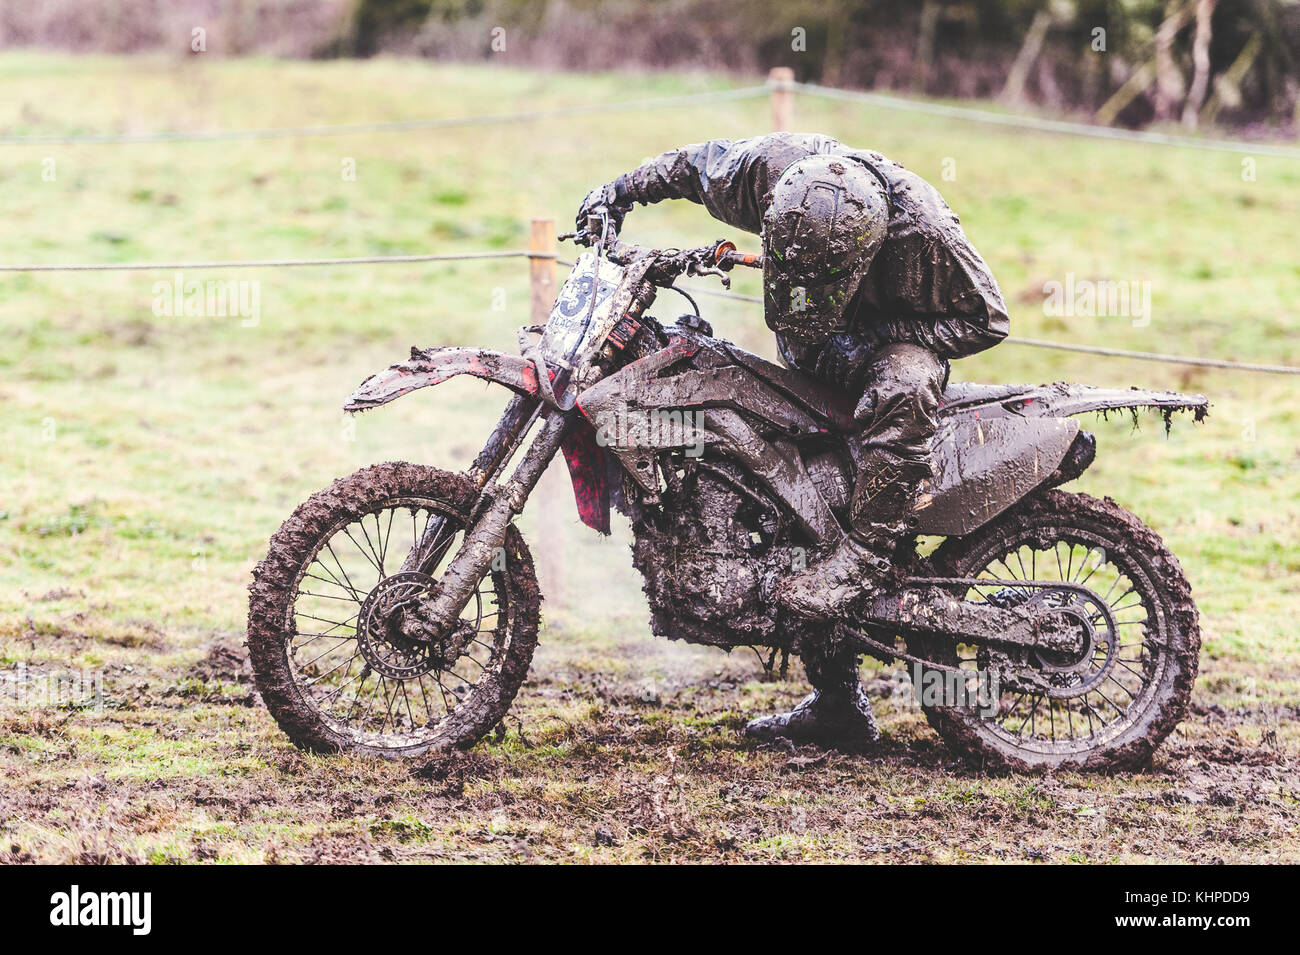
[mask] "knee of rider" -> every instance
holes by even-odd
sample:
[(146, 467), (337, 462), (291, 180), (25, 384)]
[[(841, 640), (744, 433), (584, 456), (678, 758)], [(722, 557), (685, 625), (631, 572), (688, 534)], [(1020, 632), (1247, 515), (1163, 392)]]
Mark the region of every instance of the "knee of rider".
[(924, 347), (907, 344), (894, 344), (883, 348), (867, 374), (867, 386), (855, 410), (855, 420), (867, 422), (884, 418), (932, 418), (937, 409), (946, 369), (943, 360)]

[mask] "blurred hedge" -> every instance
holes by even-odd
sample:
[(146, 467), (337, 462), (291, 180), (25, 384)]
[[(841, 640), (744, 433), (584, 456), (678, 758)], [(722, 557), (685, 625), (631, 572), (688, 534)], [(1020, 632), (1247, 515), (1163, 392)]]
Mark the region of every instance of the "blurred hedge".
[[(186, 52), (192, 24), (207, 26), (211, 52), (261, 51), (298, 56), (365, 56), (387, 51), (448, 59), (492, 58), (494, 35), (512, 63), (571, 69), (698, 68), (756, 75), (775, 65), (792, 66), (800, 79), (847, 87), (901, 89), (939, 96), (1004, 98), (1061, 111), (1094, 114), (1131, 126), (1159, 119), (1207, 119), (1234, 125), (1265, 124), (1294, 135), (1300, 92), (1300, 0), (184, 0), (45, 0), (39, 5), (0, 5), (0, 45), (51, 45), (79, 49), (132, 50), (163, 46)], [(1203, 83), (1197, 91), (1197, 8), (1204, 19)]]

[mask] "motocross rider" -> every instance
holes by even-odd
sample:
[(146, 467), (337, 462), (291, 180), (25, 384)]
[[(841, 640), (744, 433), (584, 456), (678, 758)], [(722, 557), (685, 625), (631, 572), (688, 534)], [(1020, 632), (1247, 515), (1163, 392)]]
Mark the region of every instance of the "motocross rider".
[[(856, 403), (851, 449), (856, 469), (848, 535), (832, 551), (776, 582), (773, 595), (788, 610), (810, 619), (832, 621), (853, 602), (882, 588), (895, 544), (906, 532), (921, 481), (930, 474), (929, 449), (950, 361), (990, 348), (1008, 335), (1008, 315), (999, 286), (938, 191), (923, 179), (876, 152), (853, 149), (825, 135), (779, 133), (742, 140), (713, 140), (671, 150), (589, 193), (580, 208), (577, 228), (582, 232), (591, 216), (606, 212), (616, 230), (632, 206), (682, 198), (702, 205), (715, 219), (762, 237), (765, 323), (775, 332), (782, 361), (851, 394)], [(875, 741), (879, 735), (857, 676), (857, 654), (837, 647), (829, 636), (825, 647), (800, 650), (815, 691), (792, 712), (752, 721), (751, 734), (833, 743)]]

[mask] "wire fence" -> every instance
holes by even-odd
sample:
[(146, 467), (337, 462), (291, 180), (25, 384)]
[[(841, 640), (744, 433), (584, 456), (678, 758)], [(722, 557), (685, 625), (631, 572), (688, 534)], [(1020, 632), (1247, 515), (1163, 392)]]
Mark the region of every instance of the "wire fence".
[(1033, 347), (1148, 361), (1227, 369), (1262, 373), (1300, 375), (1300, 367), (1295, 366), (1242, 362), (1223, 359), (1173, 355), (1158, 353), (1124, 350), (1105, 347), (1052, 342), (1029, 338), (1010, 336), (1005, 340), (1009, 343)]
[(1300, 149), (1273, 143), (1212, 139), (1163, 133), (1159, 131), (1132, 130), (967, 107), (962, 107), (869, 92), (844, 90), (812, 84), (790, 83), (789, 89), (825, 99), (857, 103), (887, 109), (944, 117), (1042, 132), (1128, 142), (1300, 159)]
[(364, 123), (188, 131), (156, 131), (140, 133), (103, 133), (0, 136), (0, 145), (116, 145), (300, 138), (504, 125), (556, 118), (729, 102), (766, 97), (777, 91), (790, 91), (824, 99), (855, 103), (882, 108), (1044, 132), (1110, 140), (1300, 159), (1300, 149), (1275, 143), (1212, 139), (1150, 131), (1126, 129), (919, 100), (887, 94), (841, 89), (810, 83), (780, 81), (757, 85), (696, 93), (458, 117), (432, 117)]
[(555, 253), (520, 250), (506, 250), (436, 254), (422, 254), (308, 259), (242, 260), (179, 262), (38, 264), (0, 264), (0, 272), (131, 271), (166, 270), (203, 270), (281, 267), (285, 268), (374, 264), (413, 263), (513, 258), (556, 259)]
[[(923, 101), (869, 92), (842, 90), (815, 84), (777, 81), (762, 85), (698, 93), (460, 117), (439, 117), (354, 124), (116, 134), (25, 136), (0, 136), (0, 145), (94, 145), (276, 139), (502, 125), (573, 116), (737, 101), (793, 92), (838, 101), (1050, 133), (1138, 143), (1295, 158), (1300, 158), (1300, 149), (1268, 143), (1205, 139), (1148, 131), (1127, 130)], [(0, 264), (0, 273), (49, 272), (85, 272), (312, 267), (441, 262), (519, 258), (553, 260), (562, 265), (573, 266), (552, 252), (525, 250), (490, 251), (332, 258), (163, 262)], [(1022, 346), (1140, 360), (1272, 374), (1300, 375), (1300, 367), (1244, 362), (1063, 343), (1011, 336), (1006, 342)], [(762, 305), (762, 298), (706, 289), (692, 289), (696, 293)]]
[[(1125, 350), (1100, 346), (1079, 345), (1015, 336), (1007, 336), (1005, 343), (1045, 349), (1110, 356), (1129, 359), (1208, 367), (1262, 373), (1300, 375), (1300, 367), (1294, 366), (1241, 362), (1224, 359), (1195, 357), (1149, 352)], [(758, 297), (701, 288), (692, 288), (690, 293), (761, 305), (764, 301)], [(559, 264), (572, 264), (561, 260)]]

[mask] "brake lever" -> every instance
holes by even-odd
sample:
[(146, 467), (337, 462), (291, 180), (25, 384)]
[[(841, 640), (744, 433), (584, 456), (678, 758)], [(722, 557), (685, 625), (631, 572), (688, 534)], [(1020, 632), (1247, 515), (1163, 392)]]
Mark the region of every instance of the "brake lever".
[(729, 275), (721, 269), (716, 266), (704, 266), (693, 260), (689, 265), (687, 270), (687, 274), (694, 276), (706, 277), (712, 275), (717, 276), (720, 280), (724, 288), (730, 290), (731, 286)]
[[(585, 229), (576, 229), (572, 232), (561, 233), (556, 236), (557, 241), (572, 239), (575, 243), (583, 246), (600, 250), (606, 250), (612, 247), (617, 238), (617, 233), (610, 227), (611, 223), (607, 208), (600, 207), (599, 215), (588, 215)], [(598, 223), (599, 233), (595, 228)]]

